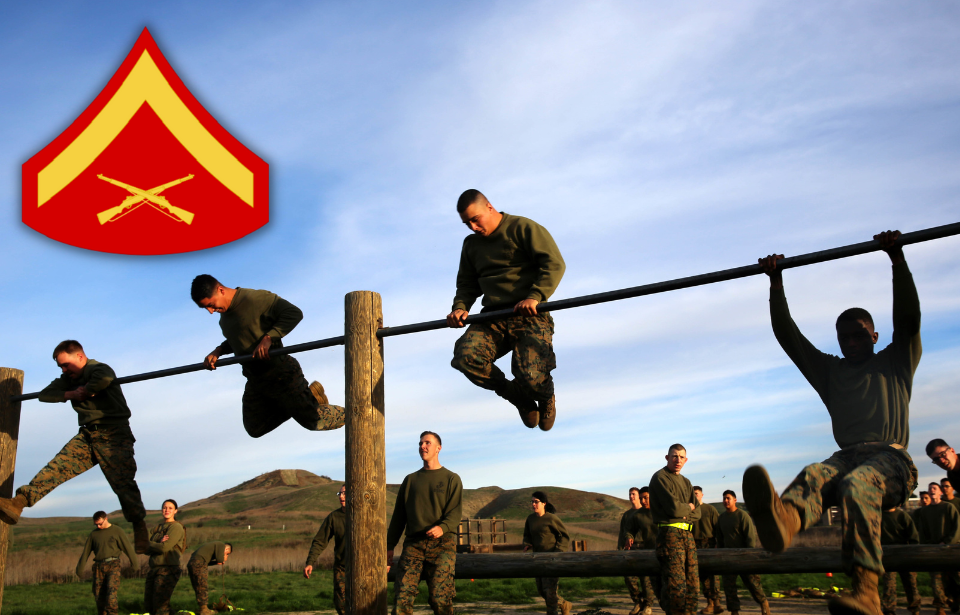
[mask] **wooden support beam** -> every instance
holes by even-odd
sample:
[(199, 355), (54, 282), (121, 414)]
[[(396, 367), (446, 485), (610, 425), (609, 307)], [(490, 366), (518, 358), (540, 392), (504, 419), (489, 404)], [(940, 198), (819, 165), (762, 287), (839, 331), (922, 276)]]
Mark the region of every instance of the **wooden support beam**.
[(381, 295), (368, 291), (354, 291), (345, 296), (345, 353), (346, 403), (345, 407), (347, 527), (346, 532), (346, 608), (351, 615), (385, 615), (387, 611), (386, 540), (386, 502), (383, 361), (382, 341), (375, 335), (382, 324)]
[[(503, 553), (457, 555), (455, 578), (605, 577), (651, 575), (660, 574), (660, 568), (653, 550), (635, 550), (631, 551), (609, 551), (511, 554)], [(701, 572), (708, 574), (741, 574), (745, 573), (772, 574), (842, 572), (840, 549), (810, 548), (792, 548), (781, 554), (773, 554), (761, 549), (704, 549), (698, 551), (698, 560)], [(935, 571), (960, 569), (960, 544), (952, 545), (909, 545), (884, 547), (884, 565), (887, 571)]]
[[(24, 371), (8, 368), (0, 368), (0, 497), (13, 497), (14, 475), (19, 430), (21, 403), (18, 401), (11, 401), (11, 397), (21, 395), (23, 391)], [(2, 600), (11, 527), (0, 521), (0, 608), (2, 608)]]

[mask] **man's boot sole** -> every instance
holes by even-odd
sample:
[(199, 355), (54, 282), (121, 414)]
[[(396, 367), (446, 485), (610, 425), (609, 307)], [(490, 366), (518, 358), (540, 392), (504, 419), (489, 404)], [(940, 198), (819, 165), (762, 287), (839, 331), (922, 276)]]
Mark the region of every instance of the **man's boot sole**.
[(830, 599), (828, 603), (828, 608), (831, 615), (880, 615), (880, 612), (875, 612), (866, 605), (851, 597), (839, 597)]
[(0, 509), (0, 521), (1, 521), (9, 525), (16, 525), (19, 520), (19, 515), (13, 517), (6, 512), (2, 509)]
[(321, 383), (317, 381), (313, 381), (309, 386), (311, 392), (321, 405), (328, 405), (329, 401), (325, 393), (324, 388)]
[(0, 503), (0, 520), (9, 525), (15, 525), (17, 524), (22, 513), (22, 507), (18, 511), (16, 506), (12, 504), (12, 503), (16, 497), (23, 497), (21, 496), (15, 496), (15, 498), (8, 499), (4, 502)]
[[(538, 426), (543, 431), (549, 431), (554, 425), (556, 418), (556, 414), (555, 395), (543, 403), (547, 406), (552, 406), (552, 412), (548, 413), (543, 412), (539, 412), (539, 417)], [(539, 411), (541, 402), (537, 402)]]
[(787, 530), (776, 511), (775, 501), (779, 497), (774, 488), (765, 469), (761, 466), (755, 465), (747, 468), (743, 476), (742, 490), (746, 506), (754, 522), (760, 542), (766, 550), (776, 553), (784, 552), (789, 543)]

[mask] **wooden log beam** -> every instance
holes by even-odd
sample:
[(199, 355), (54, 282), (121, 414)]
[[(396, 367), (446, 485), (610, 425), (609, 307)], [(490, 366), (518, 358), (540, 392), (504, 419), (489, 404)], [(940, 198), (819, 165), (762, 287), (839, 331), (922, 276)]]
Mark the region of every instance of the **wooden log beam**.
[(368, 291), (356, 291), (345, 295), (345, 353), (346, 403), (345, 407), (347, 527), (346, 532), (346, 608), (351, 615), (387, 615), (386, 539), (386, 502), (383, 361), (382, 341), (375, 336), (382, 323), (381, 296)]
[[(607, 577), (648, 575), (659, 574), (660, 569), (653, 550), (634, 550), (630, 551), (608, 551), (510, 554), (506, 553), (480, 554), (457, 554), (456, 578)], [(773, 554), (761, 549), (706, 549), (698, 551), (698, 560), (701, 571), (707, 574), (741, 574), (745, 573), (772, 574), (842, 572), (840, 549), (810, 548), (794, 548), (780, 554)], [(887, 571), (935, 571), (960, 569), (960, 544), (952, 545), (909, 545), (884, 547), (884, 565)]]
[[(21, 402), (11, 401), (11, 397), (21, 395), (23, 390), (24, 371), (8, 368), (0, 368), (0, 497), (13, 497), (14, 475), (19, 429)], [(0, 607), (1, 609), (11, 527), (0, 521)]]

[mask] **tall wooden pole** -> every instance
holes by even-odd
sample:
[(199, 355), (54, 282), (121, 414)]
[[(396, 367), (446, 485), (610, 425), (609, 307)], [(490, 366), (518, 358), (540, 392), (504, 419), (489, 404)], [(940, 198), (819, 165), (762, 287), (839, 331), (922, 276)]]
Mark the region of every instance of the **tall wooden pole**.
[[(19, 428), (21, 403), (9, 401), (10, 397), (21, 395), (23, 391), (24, 371), (8, 368), (0, 368), (0, 497), (13, 497), (14, 476)], [(3, 592), (10, 535), (10, 526), (0, 521), (0, 607), (2, 607)]]
[(346, 494), (347, 498), (346, 565), (346, 608), (351, 615), (385, 615), (387, 611), (385, 451), (384, 412), (383, 355), (382, 341), (375, 336), (382, 323), (381, 295), (368, 291), (355, 291), (345, 295), (346, 449)]

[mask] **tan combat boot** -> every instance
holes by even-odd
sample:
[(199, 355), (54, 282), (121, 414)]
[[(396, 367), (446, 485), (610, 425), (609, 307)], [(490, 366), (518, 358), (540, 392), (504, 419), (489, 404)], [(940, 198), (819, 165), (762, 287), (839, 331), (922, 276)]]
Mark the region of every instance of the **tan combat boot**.
[(714, 603), (712, 599), (707, 598), (707, 603), (705, 607), (699, 611), (699, 615), (712, 615), (713, 613)]
[(512, 404), (518, 409), (521, 419), (526, 427), (531, 428), (537, 427), (540, 421), (540, 416), (536, 401), (528, 397), (520, 391), (515, 381), (508, 381), (501, 389), (496, 391), (497, 395), (503, 398)]
[(630, 612), (629, 615), (640, 615), (642, 608), (640, 604), (636, 603), (633, 608)]
[(761, 604), (760, 602), (761, 615), (771, 615), (769, 604), (767, 600), (764, 600)]
[(852, 596), (832, 598), (827, 605), (832, 615), (881, 615), (881, 605), (878, 588), (879, 574), (855, 564), (852, 575), (853, 591)]
[(570, 615), (572, 606), (572, 603), (566, 600), (564, 600), (560, 607), (561, 611), (561, 615)]
[(205, 605), (203, 605), (198, 612), (197, 615), (218, 615), (218, 612), (209, 608)]
[(315, 398), (316, 398), (320, 405), (328, 405), (329, 401), (325, 393), (324, 388), (321, 383), (317, 381), (313, 381), (309, 386), (311, 392)]
[(14, 525), (18, 523), (21, 514), (24, 508), (27, 504), (25, 497), (21, 495), (17, 495), (13, 498), (0, 498), (0, 520), (10, 525)]
[(539, 414), (539, 428), (543, 431), (548, 431), (553, 427), (556, 417), (555, 395), (548, 400), (537, 402)]
[(798, 510), (792, 505), (781, 501), (766, 471), (762, 466), (756, 465), (748, 467), (743, 476), (742, 489), (746, 506), (754, 520), (758, 536), (764, 548), (775, 553), (783, 552), (790, 544), (794, 536), (799, 532), (801, 524)]
[(146, 554), (149, 547), (149, 536), (145, 521), (142, 519), (133, 522), (135, 552), (138, 554)]

